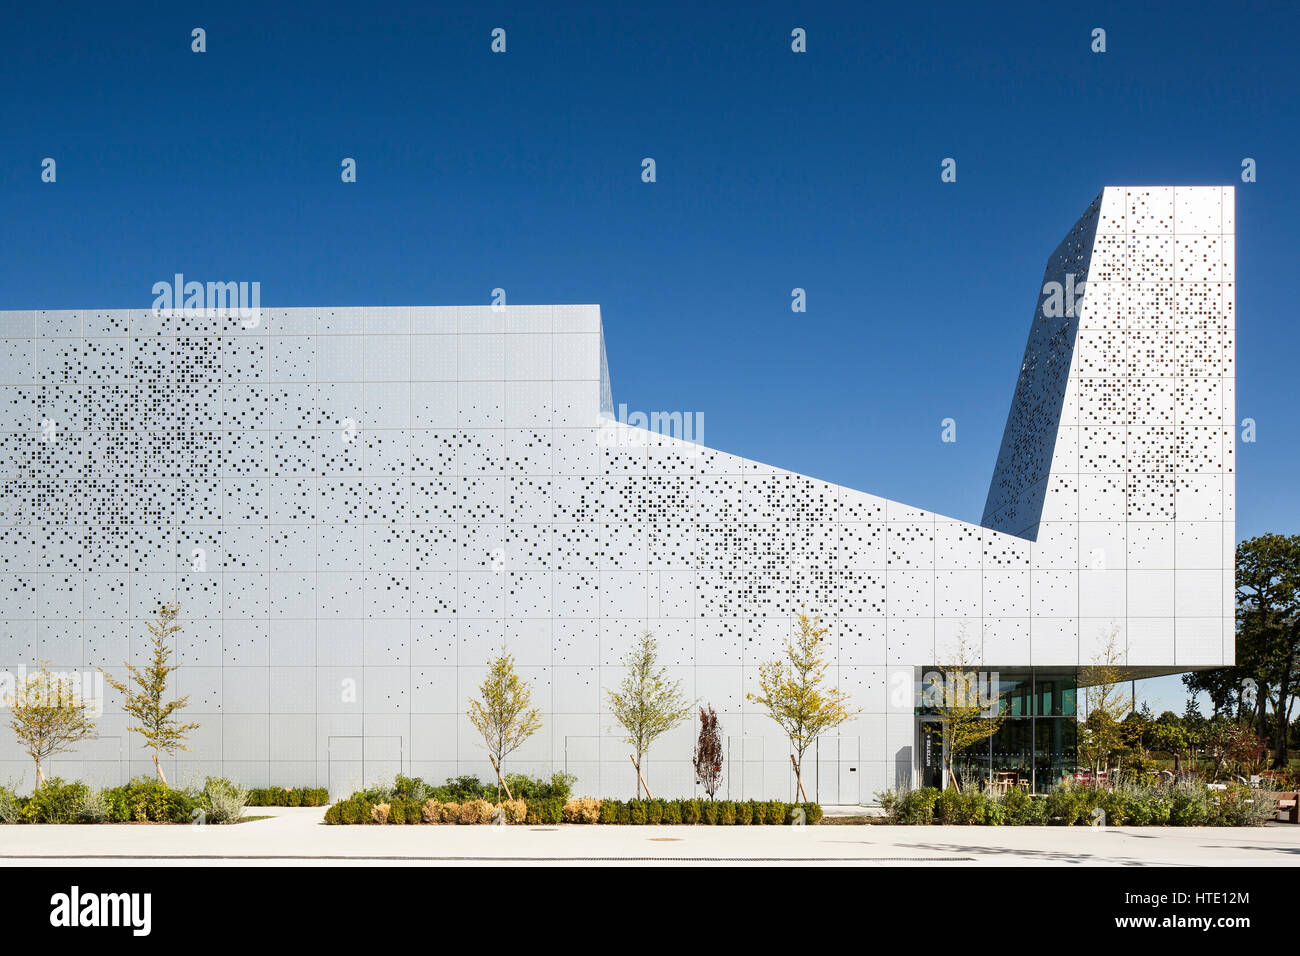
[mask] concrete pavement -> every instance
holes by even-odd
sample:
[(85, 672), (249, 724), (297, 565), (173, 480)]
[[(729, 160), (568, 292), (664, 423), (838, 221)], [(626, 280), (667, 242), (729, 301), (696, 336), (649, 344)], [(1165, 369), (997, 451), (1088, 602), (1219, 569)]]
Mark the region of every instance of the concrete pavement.
[(730, 865), (765, 864), (863, 866), (953, 865), (964, 866), (1207, 866), (1211, 865), (1300, 866), (1300, 826), (1278, 824), (1246, 829), (1209, 828), (905, 827), (880, 825), (795, 827), (613, 826), (324, 826), (322, 808), (252, 808), (249, 815), (271, 815), (271, 819), (226, 826), (105, 825), (0, 827), (0, 866), (61, 865), (494, 865)]

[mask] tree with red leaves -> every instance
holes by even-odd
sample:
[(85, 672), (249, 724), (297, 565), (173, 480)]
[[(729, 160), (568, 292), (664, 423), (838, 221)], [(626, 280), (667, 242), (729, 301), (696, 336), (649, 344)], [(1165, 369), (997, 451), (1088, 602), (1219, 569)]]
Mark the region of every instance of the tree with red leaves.
[(723, 766), (723, 740), (716, 713), (710, 704), (706, 712), (705, 707), (700, 707), (700, 731), (694, 753), (693, 764), (697, 777), (712, 802), (721, 783)]

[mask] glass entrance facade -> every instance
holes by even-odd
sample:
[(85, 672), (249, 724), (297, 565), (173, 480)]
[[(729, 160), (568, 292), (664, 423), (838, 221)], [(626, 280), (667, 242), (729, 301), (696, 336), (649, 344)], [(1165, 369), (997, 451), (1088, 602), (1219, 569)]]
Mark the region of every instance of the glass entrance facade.
[[(982, 668), (977, 672), (986, 683), (990, 697), (996, 691), (1005, 720), (994, 735), (956, 756), (952, 763), (958, 776), (1004, 787), (1017, 787), (1044, 793), (1075, 769), (1077, 760), (1076, 679), (1075, 671), (1023, 670), (1005, 672)], [(941, 745), (932, 732), (940, 727), (935, 709), (925, 706), (924, 684), (937, 670), (929, 667), (921, 671), (917, 713), (920, 746), (930, 746), (931, 758), (917, 776), (921, 785), (939, 786), (942, 776), (935, 768)]]

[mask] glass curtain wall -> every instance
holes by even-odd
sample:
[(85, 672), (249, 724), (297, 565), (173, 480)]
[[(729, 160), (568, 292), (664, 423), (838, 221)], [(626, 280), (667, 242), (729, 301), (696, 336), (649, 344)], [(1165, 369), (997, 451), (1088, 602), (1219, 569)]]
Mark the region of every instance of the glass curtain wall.
[[(956, 757), (952, 762), (959, 777), (984, 783), (991, 782), (1002, 788), (1017, 787), (1044, 793), (1074, 770), (1076, 763), (1076, 704), (1077, 684), (1075, 674), (1025, 671), (1003, 673), (989, 670), (998, 675), (998, 687), (1006, 720), (993, 736)], [(931, 710), (921, 708), (917, 716), (933, 714)]]

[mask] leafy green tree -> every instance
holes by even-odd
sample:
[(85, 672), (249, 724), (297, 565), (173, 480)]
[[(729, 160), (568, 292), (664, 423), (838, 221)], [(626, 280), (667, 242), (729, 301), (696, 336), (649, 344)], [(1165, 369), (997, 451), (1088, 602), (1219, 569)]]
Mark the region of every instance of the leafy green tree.
[(1155, 722), (1148, 704), (1144, 702), (1139, 708), (1130, 710), (1120, 723), (1128, 749), (1129, 759), (1128, 767), (1135, 771), (1144, 771), (1149, 768), (1149, 751), (1153, 745)]
[(643, 783), (649, 797), (649, 791), (644, 772), (643, 758), (657, 738), (691, 716), (693, 706), (682, 694), (680, 681), (668, 680), (666, 668), (658, 666), (657, 643), (653, 635), (647, 631), (624, 660), (628, 672), (618, 689), (606, 692), (610, 710), (627, 733), (623, 740), (634, 748), (633, 762), (637, 773), (637, 798), (640, 799)]
[(516, 750), (542, 726), (540, 711), (531, 705), (531, 687), (515, 671), (513, 657), (503, 650), (490, 664), (488, 674), (480, 686), (480, 699), (469, 699), (468, 717), (482, 737), (497, 778), (497, 799), (503, 786), (509, 799), (513, 799), (510, 789), (502, 775), (502, 766), (505, 757)]
[(935, 732), (941, 736), (945, 773), (954, 790), (960, 792), (961, 786), (954, 766), (960, 755), (996, 734), (1006, 719), (999, 688), (989, 688), (990, 693), (982, 693), (977, 668), (977, 655), (963, 621), (953, 646), (940, 654), (948, 659), (936, 665), (943, 685), (931, 695), (929, 711), (940, 718)]
[(1182, 758), (1192, 750), (1192, 741), (1180, 717), (1171, 711), (1165, 711), (1155, 722), (1152, 732), (1152, 748), (1167, 752), (1174, 758), (1174, 774), (1182, 773)]
[(860, 711), (849, 708), (849, 695), (837, 689), (825, 687), (829, 665), (823, 658), (822, 638), (827, 632), (818, 619), (799, 614), (796, 636), (786, 640), (783, 657), (759, 666), (759, 694), (747, 694), (747, 699), (762, 706), (790, 740), (797, 793), (808, 799), (802, 783), (802, 762), (807, 751), (821, 735), (853, 718)]
[(1273, 767), (1280, 769), (1288, 764), (1292, 714), (1300, 683), (1300, 536), (1266, 534), (1239, 543), (1236, 554), (1236, 664), (1230, 667), (1192, 672), (1183, 676), (1183, 683), (1191, 694), (1206, 693), (1213, 706), (1213, 715), (1232, 716), (1255, 727), (1258, 736), (1273, 740)]
[(9, 724), (24, 751), (34, 759), (37, 789), (46, 782), (42, 762), (56, 754), (72, 751), (80, 741), (94, 737), (95, 722), (91, 714), (91, 703), (81, 696), (75, 682), (71, 678), (51, 672), (45, 662), (40, 662), (39, 669), (18, 679), (12, 692), (4, 697), (3, 702), (10, 710)]
[[(1240, 542), (1236, 555), (1236, 572), (1239, 663), (1251, 670), (1256, 686), (1259, 737), (1273, 737), (1273, 768), (1282, 769), (1288, 764), (1289, 711), (1300, 680), (1300, 535), (1267, 534)], [(1266, 711), (1269, 703), (1273, 704), (1273, 727), (1268, 726)]]
[(176, 623), (180, 609), (178, 604), (160, 605), (153, 621), (145, 622), (150, 635), (151, 662), (141, 670), (128, 663), (124, 664), (137, 688), (133, 690), (101, 670), (106, 682), (123, 695), (123, 711), (138, 722), (127, 729), (141, 734), (145, 740), (144, 746), (151, 751), (157, 775), (163, 784), (168, 784), (160, 762), (160, 754), (174, 755), (178, 750), (188, 751), (185, 741), (189, 732), (200, 727), (197, 723), (181, 723), (176, 713), (188, 704), (188, 696), (164, 702), (169, 677), (179, 666), (169, 664), (172, 652), (170, 644), (183, 627)]

